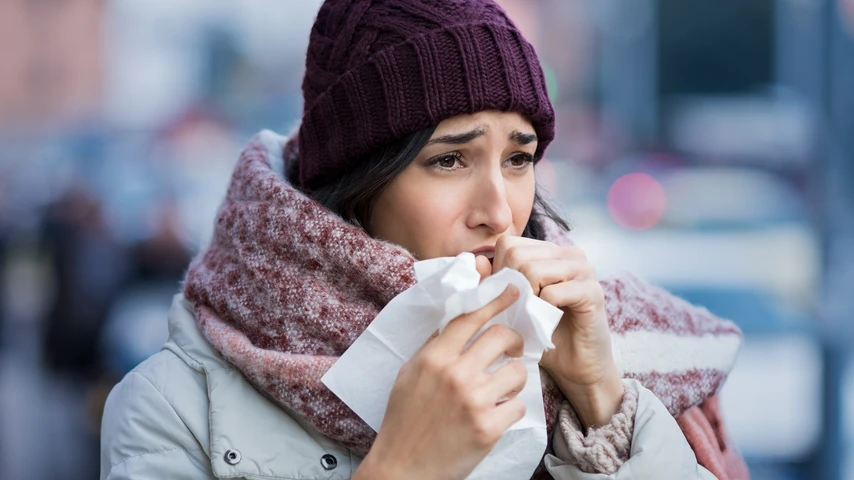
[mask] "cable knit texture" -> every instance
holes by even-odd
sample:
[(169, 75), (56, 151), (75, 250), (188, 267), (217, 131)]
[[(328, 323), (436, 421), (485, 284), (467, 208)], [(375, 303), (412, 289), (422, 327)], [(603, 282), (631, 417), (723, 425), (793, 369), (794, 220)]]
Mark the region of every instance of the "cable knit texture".
[[(211, 244), (192, 260), (183, 285), (184, 296), (193, 302), (198, 328), (218, 353), (275, 402), (304, 418), (315, 429), (360, 454), (366, 454), (377, 434), (321, 383), (321, 377), (391, 299), (414, 284), (413, 256), (402, 247), (373, 238), (309, 198), (288, 183), (271, 165), (280, 162), (285, 139), (267, 131), (252, 139), (238, 161), (225, 199), (219, 210)], [(635, 378), (657, 395), (675, 417), (714, 396), (735, 359), (740, 332), (734, 325), (625, 273), (601, 280), (610, 327), (615, 341), (617, 365), (625, 377)], [(551, 438), (564, 397), (549, 377), (543, 374), (545, 412)], [(667, 352), (647, 340), (649, 334), (665, 335)], [(548, 240), (564, 244), (570, 239), (551, 228)], [(707, 363), (698, 360), (697, 348), (715, 353)], [(651, 356), (658, 358), (652, 365), (645, 361)]]
[(631, 382), (624, 382), (625, 389), (619, 412), (612, 417), (609, 424), (585, 430), (575, 411), (567, 401), (563, 403), (560, 410), (558, 420), (559, 427), (568, 448), (570, 458), (564, 460), (570, 461), (583, 471), (589, 473), (603, 473), (610, 474), (616, 472), (630, 456), (633, 427), (638, 404), (638, 391)]
[(446, 118), (491, 109), (522, 113), (532, 122), (538, 137), (537, 158), (541, 156), (554, 136), (554, 111), (547, 94), (544, 74), (535, 51), (500, 7), (491, 0), (327, 0), (321, 7), (310, 34), (303, 85), (304, 107), (298, 142), (301, 156), (289, 178), (298, 178), (302, 187), (313, 187), (346, 170), (378, 148), (417, 130), (437, 125)]

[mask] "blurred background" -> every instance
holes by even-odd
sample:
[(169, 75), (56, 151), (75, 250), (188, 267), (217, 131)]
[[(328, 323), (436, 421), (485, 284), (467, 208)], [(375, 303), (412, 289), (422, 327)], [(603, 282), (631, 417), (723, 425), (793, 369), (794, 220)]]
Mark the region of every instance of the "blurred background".
[[(539, 51), (557, 114), (557, 138), (536, 173), (573, 224), (575, 238), (602, 276), (625, 268), (737, 323), (746, 334), (736, 367), (721, 393), (725, 419), (755, 479), (854, 479), (854, 364), (852, 358), (854, 295), (854, 0), (505, 0), (500, 2)], [(320, 0), (0, 0), (0, 305), (0, 479), (97, 479), (99, 421), (104, 399), (113, 384), (166, 340), (166, 313), (188, 261), (209, 240), (213, 219), (241, 145), (260, 128), (289, 133), (298, 123), (301, 110), (300, 86), (308, 34)]]

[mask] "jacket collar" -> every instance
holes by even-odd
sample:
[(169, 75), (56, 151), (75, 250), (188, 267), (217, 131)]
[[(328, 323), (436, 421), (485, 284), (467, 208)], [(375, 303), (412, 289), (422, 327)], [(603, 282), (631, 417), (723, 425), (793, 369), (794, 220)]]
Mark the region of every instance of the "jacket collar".
[(178, 293), (173, 298), (168, 318), (169, 340), (167, 347), (172, 343), (179, 348), (170, 348), (192, 368), (203, 373), (228, 368), (225, 362), (213, 349), (196, 326), (193, 303), (186, 299), (183, 294)]
[[(308, 424), (271, 401), (252, 386), (241, 373), (216, 353), (197, 328), (192, 303), (180, 294), (174, 296), (169, 316), (169, 340), (164, 348), (174, 352), (189, 366), (206, 375), (209, 406), (209, 445), (203, 445), (210, 458), (212, 471), (217, 477), (226, 478), (238, 477), (284, 479), (349, 479), (358, 461), (346, 448), (321, 434)], [(334, 456), (337, 467), (327, 470), (330, 464), (328, 455)]]

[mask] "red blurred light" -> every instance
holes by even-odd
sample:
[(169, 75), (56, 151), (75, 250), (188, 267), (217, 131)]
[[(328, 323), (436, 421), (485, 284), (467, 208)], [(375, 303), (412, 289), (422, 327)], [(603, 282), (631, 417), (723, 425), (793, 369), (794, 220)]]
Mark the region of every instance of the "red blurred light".
[(609, 189), (607, 197), (607, 206), (611, 215), (620, 226), (633, 230), (644, 230), (655, 226), (661, 219), (666, 209), (666, 195), (662, 186), (655, 178), (643, 173), (632, 173), (623, 176), (616, 180)]

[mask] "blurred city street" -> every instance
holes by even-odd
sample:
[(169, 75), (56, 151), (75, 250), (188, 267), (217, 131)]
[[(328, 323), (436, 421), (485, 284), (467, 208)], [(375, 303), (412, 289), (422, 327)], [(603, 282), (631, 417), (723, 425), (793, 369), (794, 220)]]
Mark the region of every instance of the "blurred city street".
[[(537, 177), (572, 223), (574, 241), (587, 253), (600, 278), (626, 269), (739, 325), (746, 337), (734, 370), (721, 391), (723, 417), (755, 480), (854, 480), (854, 232), (854, 0), (748, 0), (720, 2), (693, 0), (504, 0), (499, 2), (538, 49), (557, 116), (556, 138), (537, 168)], [(262, 128), (288, 135), (299, 123), (302, 107), (301, 84), (309, 32), (320, 1), (80, 0), (68, 2), (0, 1), (0, 176), (0, 463), (0, 479), (89, 479), (98, 477), (100, 415), (108, 391), (126, 372), (160, 348), (167, 336), (166, 315), (190, 259), (209, 241), (216, 214), (241, 146)]]

